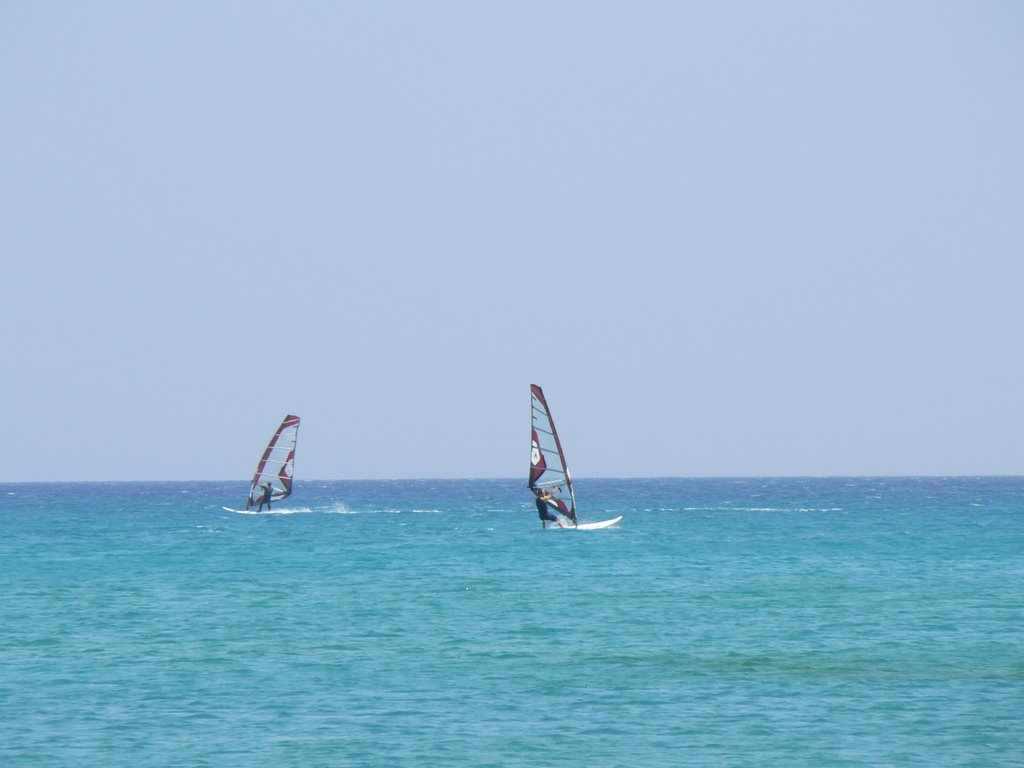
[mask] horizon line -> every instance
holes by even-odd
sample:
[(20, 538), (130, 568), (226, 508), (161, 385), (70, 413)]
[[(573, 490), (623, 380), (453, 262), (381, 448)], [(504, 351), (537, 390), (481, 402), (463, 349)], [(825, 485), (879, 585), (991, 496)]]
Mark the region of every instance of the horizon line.
[[(667, 475), (581, 476), (573, 478), (575, 482), (594, 480), (734, 480), (809, 479), (939, 479), (1024, 478), (1024, 474), (980, 473), (962, 474), (914, 473), (910, 474), (798, 474), (772, 475)], [(517, 476), (494, 476), (490, 477), (468, 476), (431, 477), (420, 476), (416, 477), (340, 478), (320, 478), (294, 479), (295, 484), (326, 482), (376, 482), (507, 481), (526, 481)], [(212, 479), (202, 480), (182, 478), (168, 479), (98, 479), (0, 480), (0, 485), (18, 485), (55, 483), (78, 484), (145, 483), (248, 483), (248, 480), (230, 479)]]

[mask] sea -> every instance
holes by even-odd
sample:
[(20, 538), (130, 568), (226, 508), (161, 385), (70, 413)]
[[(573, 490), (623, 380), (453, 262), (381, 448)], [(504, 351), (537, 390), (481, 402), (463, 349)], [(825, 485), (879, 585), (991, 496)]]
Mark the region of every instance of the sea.
[(542, 530), (525, 480), (296, 481), (294, 495), (260, 515), (224, 510), (244, 504), (247, 482), (0, 483), (0, 766), (11, 768), (442, 766), (490, 767), (803, 766), (1024, 766), (1024, 477), (894, 478), (578, 479), (575, 484), (581, 522), (624, 516), (619, 525), (596, 531)]

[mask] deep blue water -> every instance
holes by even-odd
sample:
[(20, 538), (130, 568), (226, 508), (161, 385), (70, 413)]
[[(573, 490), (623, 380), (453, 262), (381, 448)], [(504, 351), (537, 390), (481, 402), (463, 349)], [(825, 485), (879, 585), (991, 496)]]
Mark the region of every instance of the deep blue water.
[(589, 532), (541, 530), (524, 481), (297, 481), (295, 495), (268, 515), (239, 515), (220, 508), (243, 502), (246, 483), (1, 484), (0, 496), (0, 766), (586, 766), (1023, 766), (1024, 754), (1024, 478), (827, 478), (577, 480), (581, 521), (625, 515), (619, 527)]

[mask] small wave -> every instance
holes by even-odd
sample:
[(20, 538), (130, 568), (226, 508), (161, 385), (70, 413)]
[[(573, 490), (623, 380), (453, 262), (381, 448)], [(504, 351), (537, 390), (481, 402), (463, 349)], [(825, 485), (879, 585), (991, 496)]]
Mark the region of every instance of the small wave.
[(401, 514), (402, 510), (393, 508), (379, 509), (351, 509), (345, 504), (340, 502), (331, 507), (319, 510), (324, 513), (348, 515), (387, 514)]
[(768, 507), (751, 507), (729, 506), (709, 506), (707, 507), (686, 507), (683, 511), (718, 511), (741, 512), (783, 512), (792, 511), (784, 508)]
[(340, 503), (332, 507), (321, 511), (334, 514), (353, 515), (380, 514), (399, 514), (403, 511), (399, 509), (350, 509), (344, 504)]
[(718, 511), (741, 512), (777, 512), (781, 513), (800, 512), (804, 513), (817, 512), (838, 512), (842, 511), (842, 507), (812, 508), (808, 507), (794, 508), (766, 507), (717, 506), (709, 506), (705, 507), (685, 507), (682, 511)]

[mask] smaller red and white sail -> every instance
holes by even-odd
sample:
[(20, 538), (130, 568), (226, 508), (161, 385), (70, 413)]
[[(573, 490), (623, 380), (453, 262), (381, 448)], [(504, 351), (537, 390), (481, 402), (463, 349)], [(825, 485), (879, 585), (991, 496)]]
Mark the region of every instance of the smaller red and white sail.
[(551, 504), (572, 521), (576, 522), (576, 504), (571, 478), (557, 432), (548, 406), (541, 387), (531, 383), (531, 409), (532, 413), (531, 446), (531, 463), (528, 484), (531, 490), (544, 489), (552, 495)]
[(268, 482), (271, 487), (271, 500), (276, 502), (288, 497), (292, 493), (298, 428), (300, 423), (300, 417), (289, 414), (285, 417), (269, 442), (261, 457), (254, 474), (246, 507), (258, 504)]

